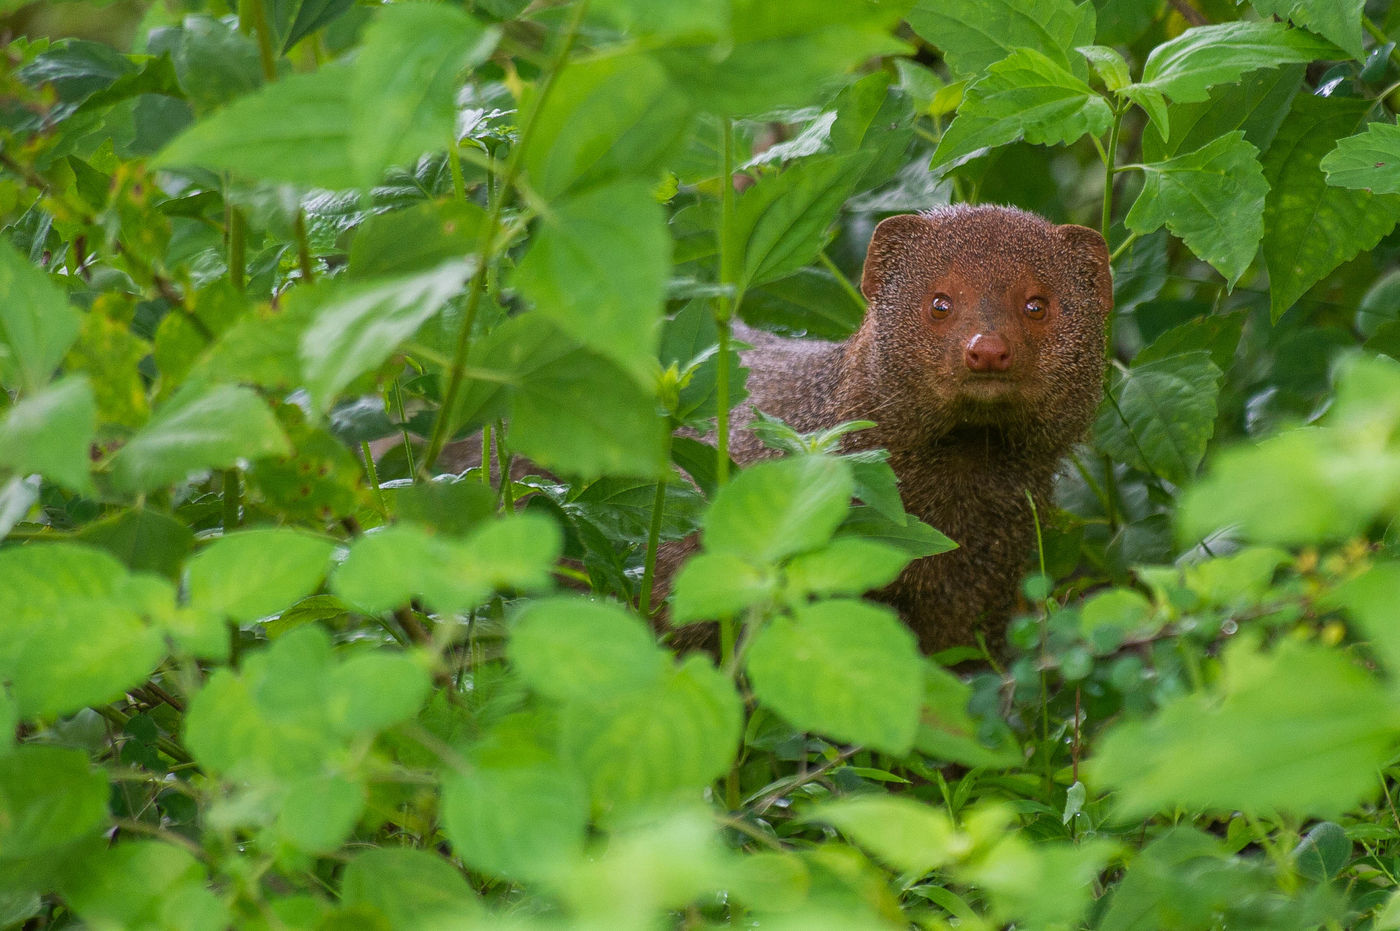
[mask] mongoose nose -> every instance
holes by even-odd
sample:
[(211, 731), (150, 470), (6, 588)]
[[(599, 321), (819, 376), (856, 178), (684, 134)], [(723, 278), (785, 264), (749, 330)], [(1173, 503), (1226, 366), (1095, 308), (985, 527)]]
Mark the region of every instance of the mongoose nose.
[(964, 351), (964, 362), (969, 371), (981, 373), (999, 373), (1008, 371), (1012, 367), (1013, 357), (1011, 347), (998, 332), (974, 334), (966, 345)]

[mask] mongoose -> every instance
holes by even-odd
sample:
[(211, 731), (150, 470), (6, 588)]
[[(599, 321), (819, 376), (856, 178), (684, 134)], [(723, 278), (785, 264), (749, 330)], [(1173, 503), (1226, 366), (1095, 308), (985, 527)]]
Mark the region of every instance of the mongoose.
[[(806, 433), (849, 420), (875, 420), (877, 427), (847, 436), (847, 449), (887, 448), (906, 509), (961, 544), (956, 551), (915, 560), (879, 597), (896, 608), (918, 637), (925, 653), (974, 642), (979, 631), (992, 644), (1001, 642), (1035, 533), (1027, 490), (1043, 518), (1048, 512), (1052, 479), (1068, 449), (1084, 435), (1101, 397), (1107, 316), (1114, 303), (1108, 251), (1101, 234), (1084, 226), (1052, 224), (1039, 216), (1012, 208), (955, 206), (916, 215), (894, 216), (878, 224), (868, 249), (860, 287), (870, 306), (859, 330), (843, 344), (793, 340), (747, 330), (750, 403)], [(739, 429), (731, 452), (741, 464), (771, 455), (751, 432)], [(736, 409), (736, 426), (750, 418)]]

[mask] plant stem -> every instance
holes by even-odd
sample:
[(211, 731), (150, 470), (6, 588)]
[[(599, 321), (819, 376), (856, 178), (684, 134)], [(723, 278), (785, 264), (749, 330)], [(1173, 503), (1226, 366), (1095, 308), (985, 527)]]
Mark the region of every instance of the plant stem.
[(222, 516), (223, 533), (229, 533), (238, 527), (240, 510), (240, 491), (238, 470), (234, 467), (223, 471)]
[(864, 311), (866, 306), (864, 297), (857, 288), (834, 263), (829, 257), (824, 249), (818, 255), (819, 262), (834, 276), (844, 292), (849, 296), (857, 307)]
[(505, 427), (503, 421), (498, 420), (495, 429), (496, 456), (498, 464), (500, 483), (500, 493), (502, 510), (508, 513), (514, 510), (512, 479), (510, 474), (511, 462), (510, 454), (505, 444)]
[(387, 521), (389, 517), (387, 506), (383, 493), (369, 441), (361, 441), (361, 448), (365, 466), (365, 470), (375, 498), (381, 516)]
[[(668, 474), (664, 472), (657, 482), (648, 534), (644, 570), (639, 597), (639, 613), (645, 618), (649, 618), (651, 613), (651, 602), (666, 492)], [(669, 461), (669, 448), (666, 456)], [(668, 433), (667, 446), (670, 443)]]
[(450, 421), (464, 378), (464, 371), (476, 315), (485, 289), (490, 262), (495, 249), (495, 231), (499, 226), (504, 209), (511, 196), (524, 152), (543, 106), (565, 65), (576, 40), (589, 0), (579, 0), (549, 68), (545, 73), (538, 90), (531, 100), (499, 181), (498, 194), (492, 200), (491, 209), (483, 228), (477, 266), (470, 283), (466, 306), (453, 357), (448, 383), (422, 465), (424, 472), (431, 470), (444, 446)]
[(308, 284), (314, 283), (315, 279), (314, 263), (311, 254), (305, 219), (304, 209), (298, 208), (294, 220), (293, 230), (297, 247), (298, 261), (303, 280)]
[(451, 140), (448, 150), (448, 161), (453, 184), (454, 197), (459, 200), (465, 201), (467, 197), (459, 147), (458, 143), (455, 137)]
[(1108, 244), (1112, 220), (1113, 194), (1114, 178), (1118, 169), (1116, 161), (1121, 125), (1125, 108), (1115, 108), (1110, 132), (1108, 148), (1104, 155), (1105, 169), (1103, 200), (1100, 233)]
[(230, 281), (240, 294), (246, 291), (245, 273), (246, 257), (246, 225), (241, 211), (227, 200), (227, 187), (225, 191), (226, 215), (226, 225), (228, 244), (228, 271)]
[(729, 475), (729, 350), (732, 322), (740, 299), (734, 291), (737, 276), (733, 267), (736, 258), (733, 246), (735, 202), (733, 186), (733, 130), (731, 121), (725, 117), (721, 122), (721, 171), (720, 182), (721, 216), (718, 234), (719, 272), (721, 291), (715, 305), (715, 318), (718, 330), (716, 440), (717, 453), (716, 472), (717, 484), (721, 486), (727, 482)]
[(260, 63), (264, 79), (270, 83), (277, 79), (276, 53), (272, 45), (270, 31), (263, 6), (262, 0), (240, 0), (238, 7), (238, 15), (240, 30), (246, 34), (253, 33), (258, 45)]

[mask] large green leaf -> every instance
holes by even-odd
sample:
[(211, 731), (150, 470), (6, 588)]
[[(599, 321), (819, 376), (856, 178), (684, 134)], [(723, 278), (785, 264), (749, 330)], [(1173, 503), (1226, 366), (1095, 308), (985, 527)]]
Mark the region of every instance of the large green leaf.
[(337, 399), (337, 393), (359, 376), (382, 363), (427, 320), (442, 309), (443, 305), (460, 291), (474, 268), (468, 260), (451, 260), (423, 273), (339, 288), (336, 282), (322, 285), (325, 290), (314, 319), (301, 335), (300, 354), (308, 391), (317, 410), (327, 411)]
[(1110, 401), (1102, 406), (1094, 427), (1097, 443), (1115, 459), (1179, 485), (1192, 479), (1214, 430), (1222, 373), (1203, 349), (1136, 366), (1115, 376), (1109, 388)]
[(826, 544), (846, 514), (854, 488), (849, 463), (829, 456), (801, 456), (776, 461), (762, 462), (743, 471), (721, 490), (707, 516), (703, 539), (706, 550), (731, 553), (762, 565)]
[(772, 573), (733, 553), (721, 552), (701, 552), (687, 560), (675, 578), (671, 612), (671, 620), (680, 625), (703, 619), (717, 619), (738, 614), (748, 607), (772, 597), (776, 587), (776, 580)]
[(1333, 149), (1337, 139), (1353, 134), (1363, 124), (1370, 109), (1370, 101), (1299, 94), (1294, 100), (1292, 110), (1263, 159), (1264, 173), (1271, 187), (1266, 203), (1263, 254), (1269, 270), (1271, 313), (1276, 320), (1317, 282), (1342, 263), (1375, 246), (1400, 220), (1400, 196), (1340, 188), (1328, 184), (1320, 167), (1322, 159)]
[(972, 839), (959, 833), (945, 812), (911, 798), (866, 794), (827, 801), (814, 806), (806, 812), (807, 820), (829, 823), (899, 871), (916, 875), (925, 874), (967, 854), (972, 846)]
[(1120, 813), (1126, 818), (1183, 807), (1318, 816), (1339, 814), (1376, 792), (1375, 770), (1390, 758), (1400, 713), (1377, 682), (1341, 652), (1285, 639), (1271, 655), (1258, 654), (1250, 640), (1241, 640), (1226, 649), (1219, 688), (1176, 698), (1150, 720), (1125, 722), (1110, 730), (1100, 742), (1098, 754), (1088, 763), (1095, 782), (1114, 789)]
[(1191, 28), (1177, 37), (1154, 48), (1145, 62), (1141, 84), (1152, 88), (1180, 104), (1205, 100), (1211, 86), (1235, 81), (1250, 70), (1336, 57), (1336, 47), (1306, 32), (1271, 22), (1233, 22)]
[(91, 449), (96, 433), (96, 406), (90, 382), (83, 376), (71, 376), (38, 391), (11, 408), (0, 421), (0, 464), (22, 474), (37, 473), (73, 491), (91, 493), (93, 486), (90, 471), (92, 461)]
[(793, 617), (777, 617), (754, 637), (747, 658), (747, 669), (756, 699), (800, 729), (814, 731), (842, 741), (862, 744), (899, 756), (911, 750), (917, 730), (924, 685), (923, 664), (914, 636), (890, 610), (861, 601), (833, 600), (797, 608)]
[(312, 73), (287, 76), (201, 120), (170, 143), (152, 162), (159, 167), (195, 166), (228, 171), (245, 178), (292, 183), (334, 189), (354, 187), (360, 179), (352, 149), (352, 99), (353, 71), (334, 63)]
[(1245, 140), (1243, 132), (1235, 131), (1220, 137), (1196, 151), (1142, 166), (1145, 173), (1143, 189), (1124, 220), (1127, 227), (1140, 235), (1149, 233), (1164, 225), (1182, 240), (1198, 256), (1211, 264), (1233, 285), (1250, 265), (1264, 231), (1265, 196), (1269, 188), (1256, 157), (1258, 152)]
[(461, 69), (479, 64), (493, 49), (500, 31), (488, 29), (453, 5), (403, 2), (379, 7), (376, 19), (365, 31), (354, 65), (350, 86), (351, 116), (349, 140), (351, 159), (359, 185), (367, 186), (377, 181), (385, 169), (393, 165), (411, 165), (423, 152), (442, 150), (453, 142), (457, 114), (456, 97)]
[(92, 767), (85, 751), (28, 743), (0, 756), (0, 892), (48, 886), (74, 844), (96, 835), (108, 817), (107, 804), (111, 789), (105, 775)]
[(763, 178), (739, 199), (734, 224), (736, 240), (742, 244), (742, 264), (739, 283), (741, 290), (782, 278), (795, 272), (814, 260), (829, 238), (829, 230), (851, 189), (869, 163), (870, 153), (858, 153), (850, 155), (814, 157), (800, 161), (777, 175)]
[(1299, 64), (1252, 72), (1236, 83), (1219, 85), (1211, 89), (1207, 100), (1189, 104), (1174, 104), (1170, 109), (1170, 130), (1165, 133), (1154, 123), (1143, 129), (1142, 142), (1144, 162), (1156, 162), (1186, 152), (1195, 151), (1231, 131), (1242, 130), (1247, 141), (1261, 151), (1266, 151), (1289, 111), (1293, 97), (1301, 88), (1306, 66)]
[(1363, 132), (1338, 140), (1336, 147), (1322, 158), (1320, 164), (1330, 185), (1367, 191), (1374, 194), (1400, 194), (1400, 172), (1395, 169), (1400, 160), (1400, 126), (1379, 121), (1368, 122)]
[(675, 81), (703, 109), (726, 116), (757, 114), (776, 107), (804, 105), (813, 102), (834, 76), (850, 70), (873, 57), (904, 52), (908, 47), (890, 34), (908, 5), (907, 0), (860, 3), (832, 3), (827, 0), (793, 0), (779, 5), (763, 0), (735, 0), (730, 4), (729, 33), (718, 42), (699, 41), (679, 42), (655, 55)]
[(1083, 59), (1073, 50), (1094, 42), (1096, 19), (1094, 5), (1089, 2), (1076, 3), (1071, 0), (920, 0), (907, 16), (910, 26), (922, 37), (942, 50), (951, 68), (961, 76), (973, 76), (1013, 53), (1023, 49), (1037, 52), (1082, 79), (1088, 77)]
[(359, 853), (346, 867), (341, 886), (342, 902), (351, 907), (372, 908), (384, 917), (394, 929), (425, 928), (447, 928), (453, 924), (473, 921), (480, 910), (480, 900), (458, 868), (442, 856), (426, 850), (408, 847), (372, 847)]
[(63, 356), (77, 337), (81, 319), (78, 311), (69, 304), (66, 296), (45, 273), (27, 261), (7, 242), (0, 242), (0, 293), (6, 296), (0, 303), (0, 384), (34, 392), (49, 381)]
[(589, 800), (576, 772), (551, 761), (510, 767), (476, 766), (466, 772), (444, 780), (441, 808), (444, 832), (452, 845), (453, 852), (471, 867), (490, 875), (512, 878), (537, 878), (550, 875), (582, 851)]
[(171, 929), (176, 927), (199, 931), (214, 931), (228, 926), (232, 916), (208, 888), (207, 871), (189, 851), (170, 843), (138, 839), (95, 851), (75, 862), (59, 886), (64, 900), (92, 927)]
[(582, 344), (619, 364), (641, 384), (650, 385), (654, 368), (659, 322), (670, 268), (670, 240), (662, 210), (645, 183), (627, 181), (594, 188), (551, 205), (518, 268), (515, 283), (539, 310)]
[(148, 677), (164, 655), (161, 633), (151, 622), (153, 614), (163, 618), (174, 611), (174, 594), (170, 584), (150, 576), (132, 576), (113, 556), (89, 546), (54, 542), (0, 550), (0, 616), (5, 617), (5, 636), (0, 643), (0, 679), (6, 680), (22, 717), (71, 713), (87, 705), (108, 702)]
[(698, 799), (707, 785), (729, 768), (738, 750), (742, 730), (743, 704), (731, 681), (702, 656), (691, 656), (682, 665), (667, 670), (647, 688), (605, 693), (569, 701), (560, 709), (560, 755), (586, 777), (595, 808), (605, 811), (652, 806), (682, 793)]
[(314, 592), (328, 572), (334, 543), (291, 528), (264, 528), (228, 534), (212, 543), (189, 562), (187, 586), (191, 606), (221, 615), (241, 624), (282, 611), (301, 598)]
[(508, 655), (523, 680), (540, 694), (557, 701), (586, 701), (602, 694), (621, 694), (650, 686), (660, 678), (665, 668), (664, 654), (657, 648), (654, 637), (639, 618), (616, 605), (573, 598), (555, 598), (533, 602), (521, 613), (512, 630)]
[(1364, 62), (1366, 55), (1363, 45), (1362, 21), (1365, 8), (1365, 0), (1251, 0), (1251, 4), (1257, 12), (1264, 16), (1276, 16), (1280, 19), (1308, 29), (1329, 40), (1344, 50), (1354, 59)]
[(668, 157), (682, 144), (690, 124), (689, 103), (653, 58), (632, 50), (596, 57), (570, 66), (547, 97), (534, 124), (523, 159), (532, 188), (550, 201), (569, 191), (630, 178), (642, 179), (651, 184)]
[(1022, 139), (1035, 144), (1068, 144), (1087, 134), (1102, 136), (1113, 122), (1110, 106), (1080, 78), (1039, 52), (1021, 48), (993, 66), (969, 89), (958, 114), (939, 143), (930, 167), (954, 164), (986, 149)]
[(263, 400), (252, 390), (227, 384), (206, 388), (197, 385), (178, 394), (157, 411), (148, 424), (138, 431), (112, 459), (112, 477), (118, 487), (132, 491), (148, 491), (178, 482), (194, 471), (230, 467), (242, 460), (292, 454), (292, 449), (278, 422)]

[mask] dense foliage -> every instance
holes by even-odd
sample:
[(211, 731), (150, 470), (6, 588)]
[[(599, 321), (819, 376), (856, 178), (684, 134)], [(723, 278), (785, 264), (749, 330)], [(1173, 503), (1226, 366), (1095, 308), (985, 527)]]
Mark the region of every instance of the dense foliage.
[[(1400, 928), (1400, 534), (1400, 137), (1391, 112), (1400, 93), (1400, 5), (1374, 0), (604, 0), (359, 4), (346, 0), (138, 0), (121, 6), (6, 5), (9, 65), (0, 83), (0, 927), (224, 929), (521, 927)], [(962, 650), (928, 660), (890, 612), (859, 597), (947, 539), (904, 514), (887, 464), (839, 453), (839, 437), (764, 428), (786, 457), (737, 472), (726, 455), (727, 411), (744, 400), (732, 321), (830, 340), (851, 332), (864, 308), (853, 283), (874, 221), (951, 201), (1011, 203), (1103, 230), (1114, 256), (1117, 298), (1107, 396), (1090, 439), (1065, 467), (1058, 514), (1044, 514), (1008, 656)], [(651, 628), (656, 544), (701, 532), (702, 548), (675, 582), (670, 621), (720, 621), (720, 656), (677, 656)]]

